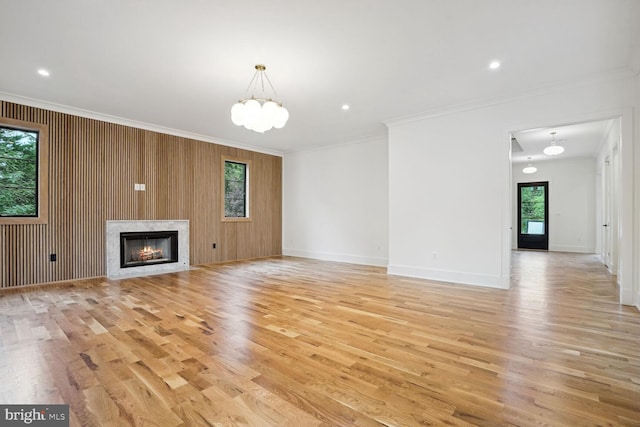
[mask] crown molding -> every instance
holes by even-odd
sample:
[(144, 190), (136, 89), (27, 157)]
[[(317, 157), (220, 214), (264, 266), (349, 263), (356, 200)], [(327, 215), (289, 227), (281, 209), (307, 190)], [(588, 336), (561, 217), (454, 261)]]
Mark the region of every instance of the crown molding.
[(390, 119), (382, 122), (388, 127), (392, 127), (442, 116), (486, 108), (497, 105), (511, 102), (517, 100), (530, 97), (534, 97), (558, 91), (592, 85), (594, 84), (627, 79), (636, 77), (638, 73), (627, 67), (589, 76), (582, 79), (572, 80), (567, 80), (553, 84), (538, 87), (526, 90), (504, 95), (479, 99), (466, 103), (457, 104)]
[(388, 129), (384, 127), (378, 130), (377, 131), (361, 137), (353, 139), (346, 139), (342, 142), (331, 144), (286, 151), (284, 155), (298, 153), (320, 151), (337, 149), (348, 146), (383, 141), (388, 143)]
[(40, 100), (0, 91), (0, 101), (5, 101), (48, 110), (106, 122), (170, 135), (205, 142), (276, 156), (282, 157), (284, 152), (226, 140), (210, 136), (180, 130), (133, 120), (77, 108), (55, 103)]

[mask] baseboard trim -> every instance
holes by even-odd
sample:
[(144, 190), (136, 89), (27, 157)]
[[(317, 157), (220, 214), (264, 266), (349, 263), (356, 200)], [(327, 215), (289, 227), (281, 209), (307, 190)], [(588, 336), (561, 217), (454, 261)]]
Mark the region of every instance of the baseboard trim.
[(582, 246), (575, 246), (549, 245), (549, 251), (556, 252), (582, 253), (590, 254), (595, 253), (595, 248), (591, 248)]
[(431, 269), (416, 267), (396, 265), (389, 265), (387, 270), (388, 274), (402, 276), (459, 284), (486, 287), (500, 289), (505, 289), (502, 278), (498, 275), (492, 275), (476, 273), (472, 273)]
[(328, 261), (341, 262), (354, 264), (367, 265), (381, 267), (386, 267), (388, 263), (387, 258), (368, 257), (356, 255), (324, 252), (306, 251), (291, 249), (283, 249), (283, 255)]

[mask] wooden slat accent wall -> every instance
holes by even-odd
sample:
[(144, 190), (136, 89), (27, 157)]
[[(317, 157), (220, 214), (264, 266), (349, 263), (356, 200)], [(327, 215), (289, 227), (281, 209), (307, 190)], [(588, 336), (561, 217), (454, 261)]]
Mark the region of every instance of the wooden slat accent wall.
[[(107, 220), (143, 220), (190, 219), (190, 263), (195, 265), (281, 254), (282, 159), (278, 157), (129, 127), (7, 102), (0, 102), (0, 116), (44, 124), (49, 127), (49, 220), (45, 225), (0, 225), (0, 288), (6, 288), (105, 275), (105, 224)], [(250, 183), (250, 202), (252, 222), (221, 222), (221, 156), (251, 160)], [(145, 183), (146, 191), (134, 191), (134, 183)], [(57, 262), (50, 262), (48, 256), (53, 253), (57, 254)], [(217, 249), (212, 249), (212, 243), (217, 243)]]

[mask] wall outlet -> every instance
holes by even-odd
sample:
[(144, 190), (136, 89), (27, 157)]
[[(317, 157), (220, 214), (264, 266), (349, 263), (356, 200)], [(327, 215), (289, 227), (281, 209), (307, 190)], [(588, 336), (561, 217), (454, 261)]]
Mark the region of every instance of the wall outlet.
[(212, 249), (216, 249), (216, 243), (213, 243), (212, 245)]
[(50, 254), (50, 262), (56, 262), (57, 260), (57, 255), (55, 254)]
[(140, 188), (140, 191), (146, 191), (146, 185), (144, 184), (139, 184)]

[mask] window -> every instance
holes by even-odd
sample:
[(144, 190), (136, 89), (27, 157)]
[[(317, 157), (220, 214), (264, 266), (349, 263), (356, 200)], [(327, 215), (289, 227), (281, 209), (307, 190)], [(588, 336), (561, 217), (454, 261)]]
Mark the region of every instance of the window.
[(224, 159), (223, 163), (224, 199), (224, 207), (223, 220), (237, 220), (249, 218), (249, 163), (245, 162), (228, 159)]
[(47, 177), (48, 173), (47, 162), (47, 127), (39, 124), (4, 118), (0, 118), (0, 224), (34, 224), (47, 223)]

